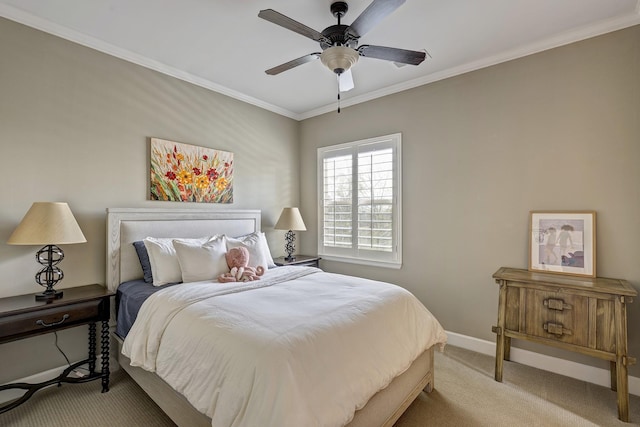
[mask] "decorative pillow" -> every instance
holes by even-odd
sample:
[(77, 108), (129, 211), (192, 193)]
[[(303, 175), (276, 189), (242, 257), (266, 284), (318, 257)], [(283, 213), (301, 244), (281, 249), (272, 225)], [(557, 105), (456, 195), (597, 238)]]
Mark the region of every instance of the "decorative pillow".
[[(154, 286), (160, 286), (171, 283), (178, 283), (182, 281), (182, 273), (173, 243), (174, 238), (162, 238), (147, 237), (143, 241), (148, 253), (152, 272)], [(196, 242), (201, 245), (212, 238), (211, 235), (206, 237), (191, 239), (180, 239), (178, 240)]]
[(226, 237), (227, 243), (227, 249), (243, 246), (247, 248), (250, 254), (249, 263), (249, 267), (254, 267), (261, 266), (265, 268), (273, 268), (275, 265), (269, 249), (265, 234), (261, 232), (255, 232), (250, 234), (242, 236), (236, 238)]
[(149, 257), (148, 253), (143, 241), (137, 241), (132, 243), (133, 244), (139, 259), (143, 273), (143, 278), (145, 283), (153, 283), (152, 271)]
[(203, 244), (195, 242), (189, 242), (177, 239), (172, 241), (177, 255), (182, 274), (182, 282), (193, 282), (207, 280), (212, 280), (229, 271), (225, 256), (227, 250), (226, 243), (224, 236), (215, 236), (210, 240)]

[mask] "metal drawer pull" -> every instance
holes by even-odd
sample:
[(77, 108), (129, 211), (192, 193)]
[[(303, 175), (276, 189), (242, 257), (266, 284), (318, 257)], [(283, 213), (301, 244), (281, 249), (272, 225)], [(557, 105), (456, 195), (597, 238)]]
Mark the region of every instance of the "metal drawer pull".
[(64, 314), (61, 320), (57, 322), (51, 323), (46, 323), (42, 320), (37, 320), (36, 323), (38, 325), (46, 327), (56, 326), (61, 324), (66, 320), (69, 318), (69, 314)]
[(572, 309), (572, 307), (570, 304), (566, 304), (562, 299), (556, 299), (551, 298), (543, 300), (543, 305), (550, 309), (560, 311)]
[(558, 336), (567, 335), (572, 335), (572, 331), (564, 328), (562, 324), (548, 322), (543, 325), (544, 331), (545, 329), (548, 333), (553, 334)]

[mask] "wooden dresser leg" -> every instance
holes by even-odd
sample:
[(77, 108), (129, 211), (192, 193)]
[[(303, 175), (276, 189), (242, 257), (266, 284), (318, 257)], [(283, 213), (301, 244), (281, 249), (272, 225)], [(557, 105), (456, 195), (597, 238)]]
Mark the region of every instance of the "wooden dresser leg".
[(505, 335), (504, 340), (505, 340), (504, 349), (504, 360), (506, 361), (510, 361), (510, 355), (511, 341), (511, 337), (506, 337)]
[(621, 421), (628, 422), (629, 418), (628, 373), (628, 359), (627, 354), (628, 350), (626, 314), (626, 306), (624, 297), (620, 297), (615, 300), (614, 310), (614, 314), (616, 346), (616, 358), (615, 362), (617, 394), (618, 417)]
[(503, 371), (503, 362), (510, 354), (510, 349), (506, 349), (505, 345), (510, 346), (510, 342), (507, 342), (504, 332), (506, 313), (506, 295), (507, 289), (506, 282), (501, 280), (499, 283), (499, 296), (498, 313), (497, 326), (492, 328), (492, 331), (497, 334), (496, 343), (495, 376), (495, 380), (502, 383)]
[(617, 396), (618, 416), (621, 421), (628, 422), (629, 420), (629, 406), (628, 383), (628, 373), (626, 364), (622, 357), (618, 357), (616, 365), (617, 382)]
[(503, 372), (504, 350), (504, 337), (501, 333), (497, 337), (496, 349), (495, 366), (495, 381), (502, 382)]

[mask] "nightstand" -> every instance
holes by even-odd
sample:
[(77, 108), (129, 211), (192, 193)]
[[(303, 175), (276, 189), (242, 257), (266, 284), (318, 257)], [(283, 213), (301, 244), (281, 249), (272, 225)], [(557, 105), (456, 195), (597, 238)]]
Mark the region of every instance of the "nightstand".
[(292, 266), (290, 265), (299, 266), (304, 266), (319, 267), (319, 263), (320, 257), (315, 256), (297, 255), (293, 261), (286, 261), (284, 257), (274, 258), (274, 263), (278, 266)]
[[(64, 289), (64, 296), (59, 299), (44, 301), (36, 301), (34, 294), (17, 296), (0, 299), (0, 344), (86, 324), (89, 324), (88, 341), (88, 358), (69, 366), (56, 378), (38, 384), (14, 383), (0, 386), (0, 390), (15, 389), (27, 390), (23, 396), (0, 407), (0, 413), (13, 409), (26, 401), (39, 389), (55, 384), (68, 383), (81, 383), (101, 379), (103, 392), (109, 391), (109, 339), (110, 298), (115, 294), (100, 285), (89, 285)], [(101, 324), (101, 370), (96, 372), (96, 324), (99, 320)], [(88, 363), (89, 373), (83, 377), (69, 376), (75, 369)]]

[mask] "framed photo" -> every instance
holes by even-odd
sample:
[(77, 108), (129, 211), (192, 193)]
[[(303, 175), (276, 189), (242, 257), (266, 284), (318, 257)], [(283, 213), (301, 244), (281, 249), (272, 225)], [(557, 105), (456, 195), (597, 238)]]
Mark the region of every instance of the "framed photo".
[(596, 277), (596, 256), (595, 211), (533, 211), (530, 214), (530, 231), (529, 270), (592, 277)]

